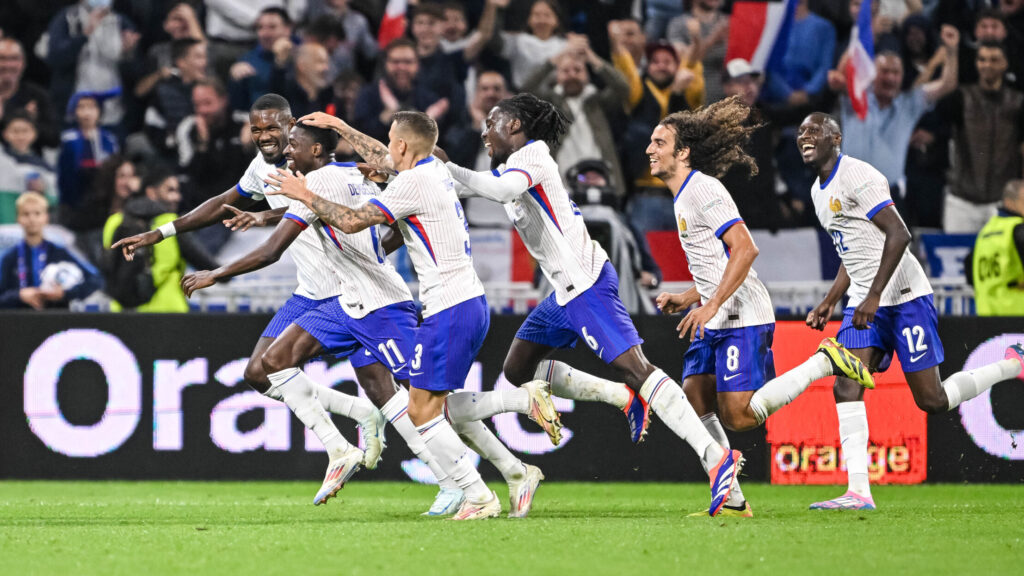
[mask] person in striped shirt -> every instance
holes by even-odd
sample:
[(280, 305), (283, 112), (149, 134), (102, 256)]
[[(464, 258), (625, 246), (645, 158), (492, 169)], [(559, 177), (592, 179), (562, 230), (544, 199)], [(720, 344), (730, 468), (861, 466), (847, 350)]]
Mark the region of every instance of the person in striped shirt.
[[(723, 426), (735, 430), (749, 430), (762, 424), (770, 414), (792, 401), (815, 380), (842, 371), (868, 385), (873, 385), (865, 368), (838, 344), (826, 338), (812, 357), (793, 370), (776, 378), (772, 350), (775, 314), (768, 293), (752, 266), (759, 252), (733, 200), (718, 178), (736, 165), (756, 174), (757, 165), (742, 147), (759, 124), (746, 122), (751, 110), (736, 96), (693, 111), (670, 114), (654, 129), (647, 151), (653, 175), (660, 177), (673, 192), (678, 232), (695, 285), (683, 294), (660, 293), (658, 307), (665, 313), (681, 312), (700, 302), (701, 306), (689, 312), (678, 325), (680, 337), (689, 336), (690, 344), (684, 357), (683, 388), (710, 433), (722, 444), (729, 445)], [(749, 517), (753, 514), (737, 483), (724, 510), (725, 515)]]
[[(397, 223), (420, 281), (423, 322), (416, 334), (415, 346), (409, 355), (410, 396), (409, 415), (443, 469), (465, 493), (466, 499), (453, 520), (473, 520), (497, 516), (502, 511), (499, 499), (488, 489), (466, 456), (468, 451), (451, 424), (462, 422), (445, 403), (449, 393), (462, 387), (489, 328), (490, 318), (483, 287), (473, 267), (467, 227), (449, 170), (432, 155), (437, 139), (437, 125), (429, 116), (418, 112), (399, 112), (394, 116), (387, 147), (348, 126), (336, 118), (322, 114), (302, 118), (317, 127), (331, 128), (342, 134), (368, 162), (396, 170), (398, 174), (383, 193), (354, 208), (333, 202), (310, 191), (301, 173), (293, 175), (280, 171), (266, 181), (281, 186), (278, 192), (304, 204), (325, 223), (346, 234), (354, 234), (374, 225)], [(510, 394), (509, 410), (529, 415), (550, 430), (559, 420), (545, 382), (531, 382)], [(531, 497), (543, 476), (536, 467), (527, 467), (526, 474)]]
[[(837, 338), (873, 372), (887, 370), (895, 352), (918, 407), (931, 415), (946, 412), (990, 389), (996, 383), (1014, 378), (1024, 380), (1024, 348), (1019, 343), (1008, 347), (1004, 359), (971, 371), (956, 372), (942, 381), (938, 367), (944, 359), (932, 289), (923, 269), (908, 248), (912, 236), (893, 204), (887, 179), (870, 164), (841, 153), (842, 133), (837, 121), (826, 113), (812, 113), (798, 127), (797, 144), (805, 164), (811, 165), (819, 175), (812, 187), (812, 198), (819, 221), (831, 237), (842, 264), (826, 299), (808, 314), (806, 323), (815, 330), (824, 330), (842, 296), (849, 296)], [(838, 498), (812, 504), (810, 509), (875, 509), (868, 476), (868, 426), (862, 388), (839, 376), (834, 385), (841, 441), (848, 472), (848, 491)]]
[[(648, 406), (677, 434), (694, 448), (710, 478), (712, 499), (707, 513), (718, 515), (730, 494), (741, 465), (741, 453), (723, 448), (702, 424), (677, 383), (647, 360), (640, 346), (642, 342), (619, 297), (617, 275), (602, 247), (590, 238), (582, 216), (562, 185), (560, 171), (549, 150), (567, 133), (568, 121), (553, 105), (526, 93), (502, 101), (489, 112), (482, 137), (491, 155), (493, 172), (477, 172), (448, 163), (453, 175), (465, 188), (463, 194), (485, 197), (503, 204), (518, 233), (556, 290), (531, 313), (517, 333), (504, 363), (505, 377), (514, 384), (537, 379), (548, 380), (555, 395), (578, 400), (600, 400), (627, 412), (634, 442), (642, 440), (648, 423)], [(625, 384), (603, 380), (547, 358), (556, 349), (574, 346), (581, 339), (595, 354), (625, 375)], [(501, 392), (478, 393), (466, 407), (473, 408), (472, 417), (487, 417), (501, 409)], [(471, 399), (452, 397), (448, 406)]]

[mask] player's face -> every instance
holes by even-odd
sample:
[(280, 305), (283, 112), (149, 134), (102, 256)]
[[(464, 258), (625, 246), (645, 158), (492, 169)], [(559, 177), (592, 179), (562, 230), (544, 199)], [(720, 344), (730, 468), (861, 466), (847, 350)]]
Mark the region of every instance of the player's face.
[(506, 161), (513, 151), (510, 137), (512, 132), (511, 125), (513, 119), (510, 115), (497, 107), (493, 107), (487, 117), (484, 129), (481, 135), (483, 142), (491, 158), (492, 170)]
[(649, 158), (651, 174), (666, 181), (674, 176), (678, 168), (678, 158), (675, 152), (675, 134), (670, 128), (659, 124), (652, 133), (651, 140), (646, 152)]
[(313, 143), (307, 132), (297, 126), (291, 129), (288, 139), (288, 144), (284, 151), (284, 155), (288, 161), (288, 168), (293, 171), (299, 171), (305, 174), (315, 169), (316, 158), (313, 149)]
[(17, 221), (24, 231), (25, 236), (36, 236), (40, 235), (48, 222), (48, 215), (46, 207), (44, 203), (40, 201), (38, 202), (27, 202), (18, 210), (17, 217)]
[(250, 112), (250, 129), (253, 142), (257, 147), (266, 162), (276, 164), (280, 161), (287, 143), (287, 132), (292, 122), (290, 115), (279, 110), (262, 110)]
[(837, 144), (837, 135), (833, 134), (833, 130), (824, 117), (816, 115), (809, 115), (799, 127), (797, 134), (797, 143), (799, 151), (805, 163), (820, 167), (828, 161), (834, 155)]

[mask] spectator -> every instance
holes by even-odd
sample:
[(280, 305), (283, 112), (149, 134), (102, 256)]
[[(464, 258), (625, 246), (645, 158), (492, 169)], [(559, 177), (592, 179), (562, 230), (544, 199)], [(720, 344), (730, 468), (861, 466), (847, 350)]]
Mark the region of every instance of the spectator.
[(131, 78), (139, 78), (129, 84), (134, 86), (134, 95), (140, 99), (146, 99), (158, 82), (171, 76), (175, 66), (172, 51), (172, 45), (175, 40), (190, 39), (205, 41), (205, 35), (193, 8), (188, 3), (180, 2), (173, 7), (166, 17), (164, 23), (164, 30), (171, 39), (153, 44), (148, 51), (146, 60), (140, 69), (135, 70)]
[(344, 29), (344, 39), (340, 48), (332, 52), (332, 68), (338, 75), (350, 71), (358, 71), (366, 77), (370, 76), (380, 51), (378, 45), (376, 37), (372, 33), (370, 23), (363, 14), (349, 7), (349, 0), (326, 0), (326, 5), (315, 10), (310, 6), (310, 18), (327, 15), (340, 20)]
[(932, 27), (928, 19), (922, 15), (911, 15), (905, 20), (901, 30), (901, 54), (903, 62), (904, 78), (902, 89), (906, 90), (918, 83), (919, 77), (924, 84), (932, 79), (944, 60), (944, 53), (935, 51), (938, 45), (937, 33)]
[(311, 21), (302, 29), (301, 34), (302, 43), (312, 43), (322, 45), (327, 51), (329, 63), (328, 78), (328, 83), (333, 83), (341, 71), (334, 60), (334, 55), (344, 49), (345, 32), (341, 21), (332, 15), (324, 14)]
[(972, 84), (978, 82), (978, 70), (975, 64), (980, 46), (984, 44), (999, 44), (1003, 46), (1008, 65), (1004, 80), (1015, 88), (1020, 89), (1024, 80), (1024, 72), (1021, 68), (1021, 59), (1019, 39), (1009, 36), (1003, 16), (996, 8), (983, 8), (976, 15), (973, 33), (974, 40), (962, 42), (959, 52), (959, 83), (963, 85)]
[(443, 135), (451, 124), (449, 111), (450, 105), (448, 100), (440, 97), (424, 86), (419, 75), (419, 64), (414, 43), (407, 39), (399, 39), (391, 42), (385, 50), (384, 75), (377, 81), (364, 86), (356, 101), (354, 126), (360, 131), (382, 141), (386, 141), (391, 119), (395, 112), (409, 109), (422, 111), (432, 117), (439, 124), (439, 133)]
[[(220, 265), (189, 235), (185, 234), (166, 239), (152, 248), (151, 271), (156, 292), (151, 300), (137, 307), (138, 312), (187, 312), (189, 308), (180, 284), (187, 262), (197, 269), (215, 269)], [(118, 228), (129, 219), (137, 219), (149, 224), (150, 230), (171, 222), (177, 218), (176, 210), (181, 198), (179, 181), (170, 171), (157, 167), (148, 174), (143, 185), (144, 193), (129, 198), (125, 203), (121, 212), (111, 215), (104, 226), (103, 237), (103, 246), (108, 249), (113, 242)], [(118, 311), (122, 307), (114, 302), (111, 310)]]
[[(901, 91), (903, 80), (902, 60), (896, 52), (884, 51), (875, 56), (876, 77), (867, 97), (868, 110), (865, 120), (858, 119), (845, 92), (840, 98), (841, 119), (844, 133), (843, 153), (868, 162), (882, 173), (889, 181), (894, 201), (901, 206), (904, 199), (905, 163), (910, 140), (918, 120), (940, 99), (957, 88), (957, 62), (956, 53), (960, 35), (954, 27), (946, 25), (942, 27), (941, 38), (946, 58), (940, 78), (906, 91)], [(846, 79), (842, 72), (834, 70), (829, 72), (829, 85), (835, 91), (845, 91)]]
[(1006, 182), (1002, 194), (1002, 204), (997, 213), (991, 217), (979, 233), (972, 253), (964, 260), (965, 272), (968, 282), (974, 286), (977, 312), (978, 316), (1024, 316), (1024, 216), (1024, 181), (1017, 179)]
[(257, 46), (242, 56), (238, 61), (231, 65), (229, 74), (232, 82), (233, 105), (236, 110), (247, 110), (256, 99), (269, 91), (276, 63), (279, 66), (281, 47), (292, 35), (292, 22), (287, 11), (277, 7), (270, 7), (261, 11), (256, 20), (256, 28)]
[(18, 197), (17, 204), (17, 221), (23, 230), (24, 240), (8, 250), (0, 258), (0, 308), (31, 308), (37, 310), (48, 308), (67, 308), (70, 300), (83, 299), (102, 287), (102, 279), (95, 268), (75, 256), (65, 248), (44, 239), (43, 235), (45, 227), (49, 222), (48, 203), (44, 196), (36, 192), (27, 192)]
[(22, 109), (3, 116), (3, 121), (0, 127), (6, 153), (13, 159), (17, 166), (17, 175), (24, 183), (25, 190), (37, 192), (44, 194), (52, 204), (56, 199), (56, 175), (54, 169), (40, 156), (34, 152), (34, 146), (37, 136), (37, 130), (31, 116)]
[[(700, 62), (696, 62), (693, 69), (681, 64), (675, 48), (670, 43), (662, 41), (648, 46), (646, 59), (647, 64), (641, 76), (632, 58), (617, 38), (612, 38), (614, 66), (628, 79), (630, 87), (627, 108), (630, 115), (622, 142), (622, 157), (632, 193), (629, 207), (632, 225), (643, 232), (651, 230), (674, 229), (676, 225), (671, 209), (671, 195), (662, 180), (651, 176), (649, 158), (645, 152), (652, 132), (659, 122), (671, 112), (696, 108), (703, 99), (703, 70)], [(695, 102), (696, 106), (690, 106), (691, 97)]]
[(976, 233), (995, 214), (1006, 183), (1021, 176), (1024, 133), (1024, 94), (1008, 86), (1004, 79), (1008, 64), (1003, 44), (985, 42), (978, 46), (976, 61), (977, 83), (961, 87), (940, 104), (940, 114), (952, 128), (953, 153), (949, 192), (945, 198), (943, 228), (948, 233)]
[[(108, 92), (119, 91), (122, 86), (117, 64), (125, 53), (131, 53), (140, 36), (132, 30), (127, 20), (111, 10), (112, 0), (82, 0), (63, 9), (51, 20), (48, 30), (47, 62), (52, 75), (50, 88), (54, 103), (60, 110), (65, 107), (74, 93), (87, 92)], [(119, 98), (108, 98), (102, 115), (105, 124), (117, 124), (122, 115)]]
[[(195, 112), (179, 124), (176, 137), (178, 144), (178, 164), (183, 174), (181, 211), (186, 212), (199, 205), (207, 199), (232, 187), (251, 160), (252, 154), (251, 147), (247, 148), (245, 142), (249, 141), (247, 123), (233, 117), (224, 85), (219, 80), (212, 78), (198, 81), (193, 88), (191, 96)], [(215, 252), (226, 239), (226, 235), (214, 234), (214, 238), (202, 237), (205, 245)], [(220, 232), (224, 228), (213, 226), (197, 231), (196, 235), (207, 230)]]
[(644, 31), (647, 37), (651, 41), (656, 41), (665, 38), (667, 29), (670, 22), (683, 14), (683, 2), (680, 0), (647, 0), (645, 3), (645, 24)]
[[(271, 92), (281, 94), (289, 101), (293, 114), (297, 118), (315, 111), (325, 111), (334, 98), (328, 77), (330, 65), (328, 52), (324, 46), (314, 43), (305, 43), (288, 51), (294, 55), (289, 68), (278, 66), (275, 70), (271, 85)], [(283, 41), (277, 45), (276, 49), (282, 49), (287, 44)], [(286, 55), (285, 62), (289, 61)]]
[(555, 0), (535, 0), (531, 6), (527, 22), (527, 32), (503, 32), (500, 37), (502, 56), (510, 62), (511, 66), (513, 85), (522, 89), (527, 79), (533, 72), (558, 55), (565, 49), (567, 41), (562, 35), (563, 25), (560, 15), (560, 9)]
[[(560, 166), (571, 166), (584, 159), (598, 158), (610, 163), (613, 187), (622, 193), (625, 183), (615, 144), (615, 139), (608, 117), (621, 113), (623, 102), (629, 97), (629, 86), (625, 77), (612, 66), (594, 53), (585, 36), (572, 35), (563, 52), (533, 72), (522, 87), (526, 91), (552, 103), (559, 108), (572, 122), (569, 132), (553, 155)], [(588, 62), (603, 85), (600, 89), (591, 83), (587, 67)]]
[(729, 16), (721, 12), (722, 0), (694, 0), (691, 10), (671, 20), (668, 25), (667, 40), (673, 43), (680, 43), (685, 46), (686, 52), (695, 51), (687, 60), (701, 62), (704, 70), (712, 72), (705, 76), (705, 102), (712, 103), (724, 98), (722, 84), (723, 80), (719, 74), (724, 68), (729, 25)]
[(33, 118), (38, 131), (38, 147), (56, 147), (59, 143), (59, 123), (47, 90), (22, 78), (25, 68), (25, 54), (20, 43), (11, 38), (0, 38), (0, 102), (3, 102), (8, 111), (24, 110)]
[[(206, 14), (206, 31), (209, 38), (211, 63), (217, 77), (226, 78), (229, 68), (246, 54), (257, 40), (263, 46), (263, 40), (260, 36), (261, 17), (274, 8), (284, 15), (289, 27), (291, 22), (303, 20), (306, 4), (305, 0), (205, 0)], [(269, 50), (271, 46), (264, 46)]]
[(635, 19), (623, 19), (609, 22), (608, 29), (611, 56), (614, 63), (617, 53), (626, 52), (632, 59), (635, 67), (642, 69), (646, 67), (646, 55), (647, 39), (640, 22)]
[(191, 95), (193, 86), (206, 77), (207, 61), (206, 45), (201, 41), (190, 37), (172, 41), (172, 57), (174, 68), (171, 75), (160, 80), (153, 90), (146, 113), (146, 131), (152, 145), (162, 154), (173, 153), (176, 149), (175, 132), (180, 122), (193, 112)]
[(74, 212), (67, 226), (75, 231), (75, 247), (93, 263), (101, 267), (103, 262), (102, 237), (103, 227), (110, 216), (122, 210), (125, 200), (140, 191), (141, 183), (134, 164), (121, 154), (115, 154), (108, 157), (99, 167), (93, 180), (93, 184), (81, 209)]
[[(813, 101), (825, 91), (829, 68), (833, 65), (836, 42), (835, 30), (830, 22), (810, 12), (807, 0), (798, 0), (786, 52), (783, 61), (782, 73), (768, 74), (761, 98), (770, 103), (786, 103), (794, 107), (803, 106)], [(813, 46), (813, 51), (807, 48)]]
[[(0, 224), (11, 224), (16, 222), (17, 215), (15, 207), (16, 198), (24, 191), (24, 181), (19, 175), (16, 161), (0, 146)], [(0, 99), (0, 117), (3, 117), (3, 101)]]
[(90, 93), (79, 93), (74, 95), (69, 103), (69, 116), (73, 114), (76, 127), (65, 131), (62, 135), (62, 146), (58, 157), (57, 180), (60, 202), (59, 211), (61, 223), (71, 227), (74, 212), (84, 208), (83, 201), (91, 187), (96, 169), (107, 157), (117, 152), (119, 147), (112, 134), (99, 126), (101, 95)]

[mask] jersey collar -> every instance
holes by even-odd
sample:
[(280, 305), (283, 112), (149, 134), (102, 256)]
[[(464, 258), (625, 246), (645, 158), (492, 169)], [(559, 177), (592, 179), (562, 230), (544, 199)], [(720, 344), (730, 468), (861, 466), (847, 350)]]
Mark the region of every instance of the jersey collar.
[(680, 187), (675, 196), (673, 200), (675, 202), (681, 194), (691, 179), (695, 174), (699, 172), (699, 171), (695, 169), (691, 169), (691, 171)]
[(820, 189), (824, 190), (830, 183), (836, 174), (844, 154), (840, 153), (837, 157), (836, 163), (834, 165), (827, 179), (822, 183), (820, 183)]

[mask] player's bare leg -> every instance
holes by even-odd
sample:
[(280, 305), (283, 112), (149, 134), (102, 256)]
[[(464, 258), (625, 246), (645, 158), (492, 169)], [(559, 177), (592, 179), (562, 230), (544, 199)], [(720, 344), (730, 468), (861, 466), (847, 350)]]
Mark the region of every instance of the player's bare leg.
[(452, 426), (442, 413), (448, 391), (431, 391), (413, 387), (410, 391), (409, 416), (431, 453), (436, 457), (441, 468), (462, 489), (466, 496), (466, 501), (453, 519), (460, 520), (478, 519), (498, 516), (501, 510), (500, 503), (495, 494), (488, 489), (467, 456), (469, 449), (459, 438)]
[(918, 408), (930, 414), (938, 414), (954, 409), (962, 403), (975, 397), (1000, 382), (1018, 377), (1021, 372), (1021, 363), (1019, 359), (1009, 357), (973, 370), (957, 372), (942, 381), (938, 366), (915, 372), (904, 373)]
[(685, 395), (681, 387), (663, 371), (652, 365), (645, 357), (640, 346), (635, 345), (615, 359), (611, 364), (623, 372), (627, 386), (634, 390), (674, 433), (689, 444), (694, 449), (710, 477), (712, 498), (708, 513), (713, 516), (717, 515), (728, 500), (742, 465), (741, 453), (721, 445), (706, 428)]

